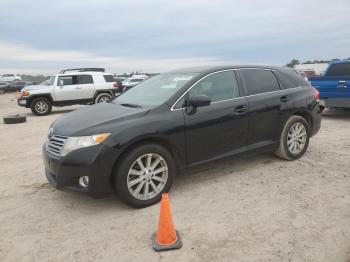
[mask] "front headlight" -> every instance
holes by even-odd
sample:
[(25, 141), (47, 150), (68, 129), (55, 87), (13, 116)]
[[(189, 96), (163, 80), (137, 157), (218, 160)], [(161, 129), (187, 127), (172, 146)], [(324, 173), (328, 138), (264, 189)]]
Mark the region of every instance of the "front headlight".
[(97, 145), (105, 141), (111, 134), (110, 133), (106, 133), (104, 134), (100, 134), (89, 136), (74, 137), (70, 137), (65, 144), (61, 152), (61, 155), (64, 156), (73, 151), (78, 149), (92, 146)]
[(22, 97), (26, 97), (30, 95), (29, 91), (25, 91), (27, 90), (23, 91), (22, 92)]

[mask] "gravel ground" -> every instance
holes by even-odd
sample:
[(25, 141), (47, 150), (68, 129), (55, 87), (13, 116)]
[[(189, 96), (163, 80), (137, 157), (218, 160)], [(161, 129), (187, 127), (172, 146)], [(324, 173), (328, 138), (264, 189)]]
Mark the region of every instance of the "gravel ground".
[(180, 176), (176, 179), (170, 194), (174, 222), (183, 239), (183, 249), (158, 254), (152, 250), (150, 238), (158, 223), (159, 205), (137, 210), (127, 207), (114, 197), (95, 200), (81, 193), (57, 191), (48, 184), (44, 175), (41, 157), (41, 146), (44, 141), (50, 123), (59, 116), (78, 107), (55, 109), (53, 114), (43, 117), (36, 117), (27, 109), (18, 107), (13, 94), (0, 95), (0, 117), (10, 114), (22, 113), (27, 115), (27, 123), (15, 125), (0, 125), (0, 261), (176, 261), (350, 261), (350, 111), (327, 111), (323, 119), (321, 131), (311, 140), (307, 153), (299, 160), (291, 162), (280, 160), (269, 153), (249, 158), (237, 158), (218, 162), (205, 167), (189, 176)]

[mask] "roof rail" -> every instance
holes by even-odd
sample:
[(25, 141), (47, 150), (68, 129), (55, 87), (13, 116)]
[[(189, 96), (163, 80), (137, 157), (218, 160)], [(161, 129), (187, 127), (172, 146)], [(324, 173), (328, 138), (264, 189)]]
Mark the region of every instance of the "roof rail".
[(103, 68), (76, 68), (74, 69), (65, 69), (59, 72), (61, 74), (63, 74), (67, 72), (68, 71), (86, 72), (105, 72), (105, 69)]

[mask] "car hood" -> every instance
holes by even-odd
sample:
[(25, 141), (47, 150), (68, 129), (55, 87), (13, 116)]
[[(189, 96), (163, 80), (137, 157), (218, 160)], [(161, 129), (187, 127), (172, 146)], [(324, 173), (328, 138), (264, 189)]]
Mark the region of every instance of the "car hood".
[(58, 135), (69, 136), (81, 136), (112, 132), (118, 124), (143, 115), (147, 113), (150, 109), (148, 108), (133, 108), (111, 103), (100, 103), (95, 105), (85, 107), (66, 114), (56, 120), (53, 125), (53, 132)]
[(45, 85), (29, 85), (25, 86), (22, 90), (23, 91), (38, 90), (43, 89), (47, 89), (51, 86)]

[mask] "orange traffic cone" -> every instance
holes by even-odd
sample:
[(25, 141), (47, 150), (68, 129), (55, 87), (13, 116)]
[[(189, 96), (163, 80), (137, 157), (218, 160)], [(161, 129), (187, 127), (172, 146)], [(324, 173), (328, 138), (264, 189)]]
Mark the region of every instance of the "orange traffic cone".
[(179, 233), (175, 229), (173, 224), (171, 211), (170, 206), (169, 198), (167, 193), (162, 194), (160, 214), (159, 222), (158, 231), (152, 235), (152, 241), (153, 249), (158, 252), (163, 251), (182, 248), (182, 244)]

